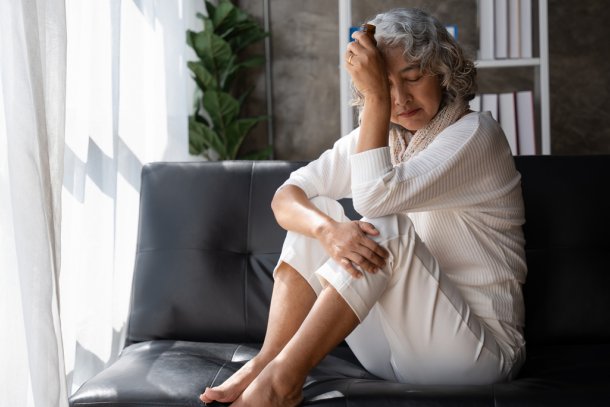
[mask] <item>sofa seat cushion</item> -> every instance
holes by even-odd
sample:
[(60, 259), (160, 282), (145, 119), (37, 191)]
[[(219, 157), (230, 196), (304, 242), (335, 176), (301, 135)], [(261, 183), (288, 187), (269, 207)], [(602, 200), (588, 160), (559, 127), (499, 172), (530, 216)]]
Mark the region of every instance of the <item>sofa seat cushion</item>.
[[(125, 348), (118, 359), (114, 363), (86, 382), (70, 400), (70, 406), (142, 407), (159, 406), (203, 406), (198, 397), (206, 387), (220, 384), (256, 354), (261, 349), (258, 345), (160, 340), (154, 340), (131, 345)], [(306, 383), (307, 398), (320, 400), (341, 396), (335, 389), (348, 387), (347, 383), (341, 385), (341, 380), (376, 379), (361, 367), (347, 347), (341, 347), (325, 358), (314, 370)], [(327, 389), (334, 389), (330, 393)]]
[[(527, 363), (516, 380), (491, 386), (422, 386), (394, 383), (377, 379), (362, 368), (347, 347), (340, 347), (320, 363), (310, 374), (304, 387), (305, 405), (318, 406), (426, 406), (431, 405), (494, 406), (547, 405), (574, 405), (603, 406), (610, 405), (607, 384), (610, 380), (610, 345), (571, 345), (567, 346), (537, 347), (528, 351)], [(131, 345), (125, 349), (117, 361), (83, 385), (70, 401), (72, 406), (140, 407), (161, 406), (203, 406), (198, 397), (205, 387), (220, 384), (259, 351), (259, 344), (204, 343), (181, 341), (155, 340)]]
[[(340, 347), (322, 361), (310, 374), (304, 387), (305, 405), (328, 406), (398, 406), (457, 405), (480, 406), (559, 405), (610, 406), (607, 385), (610, 380), (610, 345), (571, 345), (539, 347), (528, 350), (527, 362), (516, 380), (491, 386), (422, 386), (394, 383), (377, 379), (362, 368), (348, 348)], [(205, 387), (220, 384), (259, 351), (259, 344), (204, 343), (181, 341), (155, 340), (131, 345), (125, 349), (117, 361), (83, 385), (70, 401), (72, 406), (142, 407), (159, 406), (203, 406), (198, 397)]]
[[(124, 349), (118, 360), (85, 383), (70, 400), (70, 406), (140, 407), (163, 406), (203, 406), (198, 397), (205, 387), (220, 384), (259, 351), (259, 345), (218, 343), (205, 343), (181, 341), (155, 340), (131, 345)], [(488, 406), (493, 402), (492, 386), (474, 386), (461, 388), (436, 386), (432, 387), (412, 386), (380, 380), (363, 369), (347, 347), (339, 347), (328, 356), (310, 373), (304, 387), (305, 405), (318, 406), (365, 406), (423, 405), (441, 402), (455, 405)]]

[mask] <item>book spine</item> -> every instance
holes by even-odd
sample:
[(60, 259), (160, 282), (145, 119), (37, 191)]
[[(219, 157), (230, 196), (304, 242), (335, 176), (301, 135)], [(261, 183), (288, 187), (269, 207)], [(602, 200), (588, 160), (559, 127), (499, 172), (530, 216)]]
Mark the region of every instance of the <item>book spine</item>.
[(520, 13), (520, 38), (521, 58), (532, 58), (533, 54), (532, 47), (533, 38), (532, 40), (532, 5), (531, 0), (520, 0), (520, 5), (519, 9)]
[(515, 96), (513, 92), (499, 94), (499, 121), (510, 146), (513, 155), (519, 155), (517, 132)]
[(521, 58), (520, 30), (521, 32), (520, 21), (520, 0), (508, 0), (508, 20), (509, 42), (509, 48), (508, 52), (509, 54), (509, 58)]
[(498, 59), (504, 59), (508, 57), (508, 5), (507, 0), (495, 0), (494, 5), (494, 12), (495, 30), (494, 37), (495, 41), (494, 45), (495, 51), (495, 57)]
[(486, 60), (494, 59), (495, 54), (494, 49), (494, 0), (479, 0), (479, 34), (480, 38), (479, 51), (479, 59)]
[(521, 91), (516, 93), (517, 123), (517, 127), (519, 151), (520, 155), (535, 155), (536, 153), (535, 131), (534, 116), (534, 110), (533, 95), (532, 91)]

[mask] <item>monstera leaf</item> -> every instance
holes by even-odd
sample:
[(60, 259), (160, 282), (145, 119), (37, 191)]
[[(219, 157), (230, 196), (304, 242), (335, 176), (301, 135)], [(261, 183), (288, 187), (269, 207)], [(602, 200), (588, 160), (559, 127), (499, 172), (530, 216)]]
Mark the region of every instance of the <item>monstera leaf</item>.
[(194, 104), (196, 110), (189, 118), (189, 150), (192, 154), (203, 155), (210, 159), (234, 159), (238, 158), (255, 159), (268, 158), (272, 150), (271, 146), (259, 151), (243, 154), (240, 149), (245, 139), (256, 124), (268, 118), (264, 116), (248, 117), (241, 117), (241, 108), (253, 89), (237, 89), (236, 78), (250, 69), (256, 68), (264, 64), (264, 57), (256, 55), (246, 57), (241, 54), (247, 47), (265, 38), (268, 34), (246, 13), (227, 0), (220, 0), (216, 6), (206, 0), (207, 17), (201, 14), (196, 15), (203, 21), (203, 30), (199, 32), (187, 30), (187, 44), (193, 48), (199, 60), (189, 61), (187, 65), (200, 91)]

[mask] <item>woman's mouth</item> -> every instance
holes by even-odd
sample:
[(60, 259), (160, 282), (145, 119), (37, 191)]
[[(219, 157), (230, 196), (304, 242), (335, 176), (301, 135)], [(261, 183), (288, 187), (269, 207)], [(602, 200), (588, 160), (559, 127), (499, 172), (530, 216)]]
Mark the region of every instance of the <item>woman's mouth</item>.
[(422, 108), (415, 108), (417, 109), (407, 110), (409, 111), (404, 111), (398, 114), (399, 117), (403, 117), (408, 118), (413, 116), (418, 113), (421, 109)]

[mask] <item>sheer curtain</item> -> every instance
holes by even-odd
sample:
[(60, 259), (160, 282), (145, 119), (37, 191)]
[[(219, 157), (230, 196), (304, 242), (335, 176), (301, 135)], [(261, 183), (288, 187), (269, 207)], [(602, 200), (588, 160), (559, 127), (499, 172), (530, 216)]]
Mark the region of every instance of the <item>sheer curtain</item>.
[(185, 61), (194, 57), (184, 41), (186, 28), (202, 29), (195, 12), (203, 12), (202, 0), (95, 0), (0, 0), (0, 295), (0, 406), (67, 406), (67, 396), (116, 358), (123, 344), (135, 251), (141, 166), (148, 162), (193, 160), (188, 154), (187, 118), (194, 89)]
[(61, 316), (69, 394), (73, 392), (86, 380), (115, 359), (123, 345), (136, 243), (141, 168), (146, 162), (192, 160), (188, 153), (187, 117), (190, 110), (194, 87), (186, 67), (186, 60), (195, 58), (185, 43), (187, 27), (201, 29), (201, 21), (194, 17), (197, 11), (203, 12), (203, 0), (114, 0), (96, 1), (66, 0), (68, 46), (67, 51), (66, 133), (62, 234)]
[(58, 285), (60, 258), (61, 185), (64, 138), (65, 73), (66, 63), (65, 12), (63, 0), (20, 0), (0, 2), (0, 273), (0, 406), (67, 406), (67, 399), (59, 318)]

